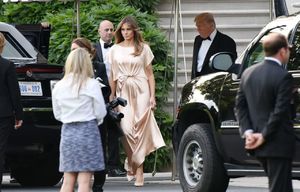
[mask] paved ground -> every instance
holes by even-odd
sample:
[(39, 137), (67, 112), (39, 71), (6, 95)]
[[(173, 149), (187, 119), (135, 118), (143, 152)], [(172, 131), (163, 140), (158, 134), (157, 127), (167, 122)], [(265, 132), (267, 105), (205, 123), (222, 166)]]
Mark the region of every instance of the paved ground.
[[(237, 186), (252, 187), (267, 188), (268, 184), (267, 177), (242, 177), (240, 178), (236, 178), (230, 179), (230, 181), (229, 185), (232, 186)], [(161, 173), (157, 173), (154, 177), (149, 173), (145, 173), (145, 185), (148, 183), (156, 183), (154, 182), (165, 183), (175, 184), (178, 183), (179, 185), (179, 181), (177, 177), (175, 181), (170, 180), (172, 176), (170, 172), (165, 172)], [(126, 180), (124, 177), (108, 177), (106, 182), (116, 182), (121, 181), (119, 182)], [(298, 180), (293, 180), (293, 188), (295, 189), (299, 189), (300, 191), (300, 181)]]
[[(162, 192), (182, 192), (178, 178), (174, 181), (171, 180), (171, 172), (165, 173), (157, 173), (154, 177), (149, 173), (145, 173), (145, 183), (144, 187), (139, 188), (134, 186), (132, 182), (127, 182), (126, 177), (108, 177), (104, 188), (105, 192), (143, 192), (157, 191)], [(267, 185), (267, 177), (244, 177), (240, 178), (231, 179), (229, 185), (227, 192), (268, 192)], [(59, 191), (61, 184), (60, 183), (53, 187), (35, 188), (26, 188), (22, 187), (18, 184), (13, 184), (9, 183), (10, 176), (6, 175), (3, 182), (3, 188), (2, 192), (55, 192)], [(293, 180), (293, 184), (294, 192), (300, 192), (300, 181), (297, 180)]]

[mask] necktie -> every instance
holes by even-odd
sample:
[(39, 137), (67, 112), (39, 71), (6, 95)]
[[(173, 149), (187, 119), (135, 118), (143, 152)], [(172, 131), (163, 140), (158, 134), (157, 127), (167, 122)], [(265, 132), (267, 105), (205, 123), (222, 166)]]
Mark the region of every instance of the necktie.
[(209, 40), (210, 42), (211, 39), (209, 35), (207, 38), (202, 38), (203, 42), (205, 40)]
[(113, 43), (104, 43), (104, 47), (105, 49), (110, 47), (113, 46)]

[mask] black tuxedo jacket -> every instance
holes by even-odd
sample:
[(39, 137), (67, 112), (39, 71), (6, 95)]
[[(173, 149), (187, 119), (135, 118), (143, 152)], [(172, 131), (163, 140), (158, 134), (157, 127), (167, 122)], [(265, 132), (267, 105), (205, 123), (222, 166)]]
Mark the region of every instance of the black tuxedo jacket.
[(221, 52), (231, 52), (234, 58), (234, 61), (237, 57), (236, 46), (236, 44), (233, 39), (226, 35), (218, 31), (217, 31), (216, 35), (205, 57), (205, 59), (200, 74), (197, 75), (197, 63), (198, 53), (201, 46), (203, 39), (199, 36), (201, 35), (196, 36), (194, 43), (193, 52), (192, 70), (191, 79), (192, 79), (200, 75), (204, 75), (210, 73), (215, 72), (214, 70), (209, 67), (209, 61), (210, 57), (216, 53)]
[(96, 53), (95, 55), (92, 64), (93, 62), (94, 73), (96, 78), (99, 77), (102, 79), (102, 82), (100, 82), (107, 86), (102, 88), (102, 92), (104, 99), (106, 103), (109, 102), (109, 97), (111, 93), (111, 90), (109, 84), (108, 77), (106, 71), (106, 67), (103, 61), (104, 61), (101, 47), (100, 42), (97, 42), (95, 45)]
[(265, 60), (264, 62), (250, 67), (244, 71), (237, 96), (236, 101), (236, 115), (240, 125), (240, 132), (242, 136), (246, 130), (251, 129), (255, 132), (262, 133), (266, 142), (254, 151), (254, 155), (258, 157), (284, 157), (291, 158), (294, 153), (295, 138), (291, 116), (291, 103), (293, 84), (293, 77), (276, 62), (269, 60)]
[(23, 115), (22, 106), (20, 100), (20, 93), (19, 86), (17, 80), (16, 74), (15, 67), (13, 63), (5, 59), (0, 56), (0, 109), (0, 118), (12, 117), (13, 115), (17, 120), (21, 120), (23, 119)]

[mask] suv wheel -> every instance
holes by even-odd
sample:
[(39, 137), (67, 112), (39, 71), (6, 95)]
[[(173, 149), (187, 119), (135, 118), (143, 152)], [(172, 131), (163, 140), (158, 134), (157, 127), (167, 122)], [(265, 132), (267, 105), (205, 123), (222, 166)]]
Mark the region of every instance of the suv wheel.
[(179, 148), (177, 159), (178, 159), (179, 177), (181, 185), (183, 191), (196, 192), (200, 191), (203, 192), (211, 192), (213, 191), (222, 192), (227, 190), (229, 179), (227, 175), (224, 167), (223, 162), (219, 156), (212, 135), (210, 126), (207, 124), (195, 124), (188, 127), (188, 128), (183, 135), (180, 143)]

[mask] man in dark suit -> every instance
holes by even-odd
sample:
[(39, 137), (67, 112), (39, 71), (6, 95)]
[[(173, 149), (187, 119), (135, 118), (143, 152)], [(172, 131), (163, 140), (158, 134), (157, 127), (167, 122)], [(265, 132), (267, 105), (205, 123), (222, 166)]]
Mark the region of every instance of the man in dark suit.
[(284, 35), (277, 33), (271, 33), (265, 37), (263, 44), (263, 48), (266, 56), (263, 62), (250, 67), (243, 72), (239, 89), (236, 99), (236, 116), (239, 122), (241, 135), (245, 140), (245, 148), (260, 161), (269, 179), (269, 188), (271, 192), (293, 192), (291, 177), (291, 166), (292, 158), (294, 153), (295, 137), (293, 130), (293, 125), (291, 116), (291, 102), (293, 86), (293, 78), (283, 67), (288, 61), (290, 52), (288, 42)]
[[(4, 158), (6, 147), (7, 142), (9, 134), (13, 129), (13, 128), (17, 129), (21, 127), (22, 123), (23, 115), (22, 106), (20, 100), (20, 92), (19, 87), (16, 76), (15, 67), (13, 63), (5, 59), (0, 56), (0, 115), (0, 192), (1, 192), (1, 187), (4, 165)], [(5, 39), (4, 35), (0, 32), (0, 54), (2, 54), (3, 49), (5, 45)]]
[[(96, 77), (100, 77), (103, 81), (103, 82), (107, 87), (102, 89), (103, 96), (106, 103), (109, 103), (110, 90), (107, 76), (109, 79), (111, 67), (107, 61), (106, 56), (111, 46), (113, 45), (112, 40), (114, 31), (114, 27), (111, 21), (105, 20), (100, 23), (98, 31), (100, 37), (99, 41), (95, 45), (96, 53), (93, 62)], [(119, 129), (114, 121), (108, 116), (106, 116), (104, 121), (100, 128), (102, 142), (104, 155), (107, 169), (108, 176), (112, 177), (121, 176), (125, 176), (126, 172), (122, 171), (119, 167), (120, 166), (119, 143), (119, 138), (120, 134)], [(105, 180), (105, 175), (102, 170), (101, 172), (95, 172), (94, 177), (93, 192), (99, 192), (103, 191), (103, 187)], [(108, 152), (106, 158), (106, 151)]]
[(210, 57), (216, 53), (221, 52), (231, 52), (235, 60), (237, 58), (236, 45), (233, 39), (217, 30), (213, 15), (210, 13), (206, 12), (200, 14), (196, 16), (194, 20), (196, 24), (197, 30), (199, 34), (195, 39), (194, 43), (193, 52), (192, 70), (191, 77), (192, 79), (199, 76), (215, 72), (214, 70), (209, 67), (209, 63)]

